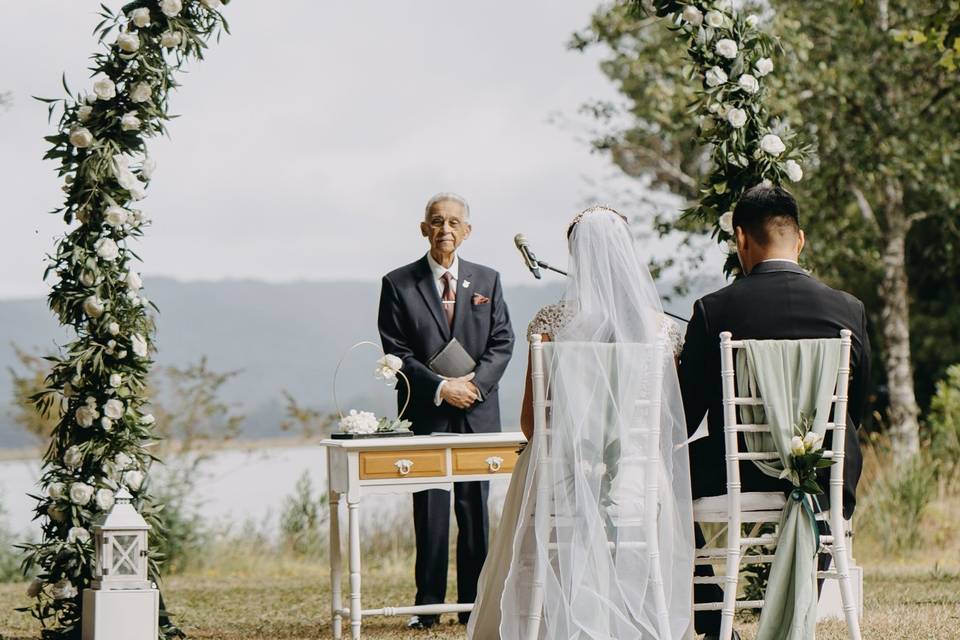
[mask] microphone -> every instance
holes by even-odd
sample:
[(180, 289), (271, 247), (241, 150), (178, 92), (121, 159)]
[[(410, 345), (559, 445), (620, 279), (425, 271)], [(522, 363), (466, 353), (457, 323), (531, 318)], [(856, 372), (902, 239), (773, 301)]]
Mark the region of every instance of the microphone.
[(530, 249), (524, 234), (516, 234), (514, 241), (517, 248), (520, 252), (525, 264), (536, 279), (541, 279), (541, 274), (538, 261), (533, 253)]

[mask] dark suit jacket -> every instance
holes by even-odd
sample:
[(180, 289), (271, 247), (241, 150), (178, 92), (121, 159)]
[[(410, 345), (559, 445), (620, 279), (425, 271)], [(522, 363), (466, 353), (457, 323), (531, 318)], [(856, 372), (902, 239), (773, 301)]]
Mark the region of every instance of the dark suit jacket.
[[(691, 434), (708, 413), (709, 436), (690, 444), (692, 490), (694, 498), (724, 494), (726, 490), (719, 334), (729, 330), (735, 339), (790, 339), (839, 337), (840, 329), (849, 329), (853, 332), (851, 359), (852, 378), (849, 392), (844, 477), (844, 513), (848, 518), (854, 510), (856, 489), (862, 466), (862, 457), (856, 430), (860, 423), (869, 380), (870, 350), (863, 304), (855, 297), (822, 284), (797, 265), (784, 261), (757, 264), (750, 275), (696, 301), (680, 359), (679, 374), (688, 429)], [(741, 483), (744, 491), (790, 490), (790, 483), (764, 475), (752, 462), (741, 463)], [(820, 473), (821, 484), (826, 491), (829, 469)], [(824, 446), (830, 446), (830, 431)], [(741, 433), (740, 448), (745, 449)]]
[[(501, 429), (498, 393), (498, 385), (512, 354), (514, 336), (497, 272), (487, 267), (460, 259), (452, 332), (447, 322), (428, 261), (424, 258), (389, 273), (382, 280), (378, 325), (384, 351), (403, 359), (403, 372), (411, 381), (413, 396), (405, 417), (413, 422), (413, 431), (418, 434), (437, 432), (493, 432)], [(430, 370), (426, 363), (449, 342), (454, 336), (477, 363), (474, 381), (483, 399), (464, 411), (444, 403), (435, 407), (434, 398), (441, 378)], [(490, 298), (486, 304), (473, 304), (474, 293)], [(405, 395), (402, 382), (398, 387), (398, 406), (403, 404)]]

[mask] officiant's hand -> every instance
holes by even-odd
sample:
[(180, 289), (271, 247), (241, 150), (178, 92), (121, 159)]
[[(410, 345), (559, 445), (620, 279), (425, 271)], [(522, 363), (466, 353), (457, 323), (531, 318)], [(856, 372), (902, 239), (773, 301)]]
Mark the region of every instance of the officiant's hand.
[(479, 398), (479, 394), (475, 385), (471, 382), (474, 377), (474, 373), (471, 373), (466, 376), (447, 379), (441, 388), (440, 393), (441, 400), (459, 409), (466, 409), (473, 405)]

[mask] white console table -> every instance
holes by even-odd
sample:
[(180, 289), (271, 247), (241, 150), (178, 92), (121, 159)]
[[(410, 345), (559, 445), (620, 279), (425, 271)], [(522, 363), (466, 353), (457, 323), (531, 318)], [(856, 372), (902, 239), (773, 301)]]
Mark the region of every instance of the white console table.
[[(408, 494), (428, 489), (452, 489), (455, 482), (509, 479), (517, 457), (516, 450), (526, 440), (520, 432), (506, 433), (376, 438), (348, 440), (330, 439), (320, 442), (326, 448), (329, 480), (331, 608), (333, 639), (338, 640), (342, 637), (342, 620), (350, 619), (352, 640), (360, 639), (362, 617), (374, 615), (419, 615), (471, 611), (473, 604), (447, 604), (361, 609), (360, 503), (364, 496), (383, 494)], [(341, 583), (341, 546), (339, 508), (342, 497), (346, 497), (348, 517), (349, 607), (343, 607)]]

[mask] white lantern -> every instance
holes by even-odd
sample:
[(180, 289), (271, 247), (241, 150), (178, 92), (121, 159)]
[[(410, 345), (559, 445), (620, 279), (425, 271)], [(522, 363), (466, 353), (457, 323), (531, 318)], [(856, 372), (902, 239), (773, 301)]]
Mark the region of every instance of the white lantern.
[(150, 527), (131, 503), (131, 496), (124, 488), (117, 493), (115, 503), (111, 510), (92, 527), (95, 545), (95, 562), (92, 588), (99, 590), (149, 589), (151, 585), (147, 571), (147, 534)]

